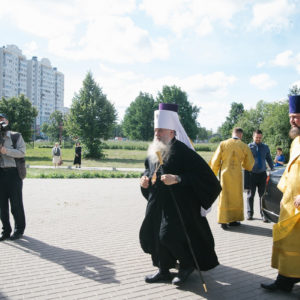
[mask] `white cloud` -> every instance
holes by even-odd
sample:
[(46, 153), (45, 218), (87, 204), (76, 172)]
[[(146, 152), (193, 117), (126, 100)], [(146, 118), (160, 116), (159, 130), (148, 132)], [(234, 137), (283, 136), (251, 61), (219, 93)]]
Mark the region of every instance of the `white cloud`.
[(292, 52), (294, 51), (288, 50), (278, 54), (275, 58), (275, 59), (271, 61), (271, 64), (282, 67), (291, 67), (295, 68), (298, 73), (300, 74), (300, 53), (297, 54), (297, 55)]
[(255, 86), (259, 89), (264, 90), (268, 89), (276, 85), (277, 84), (276, 81), (272, 80), (268, 74), (264, 73), (256, 75), (255, 75), (250, 78), (250, 83)]
[(255, 28), (261, 28), (265, 31), (274, 30), (279, 30), (283, 28), (287, 28), (290, 24), (290, 19), (289, 21), (290, 16), (294, 13), (296, 8), (295, 5), (287, 0), (275, 0), (264, 3), (259, 3), (253, 6), (253, 19), (250, 25)]
[(215, 129), (218, 124), (224, 119), (228, 111), (228, 105), (226, 101), (228, 97), (228, 90), (237, 80), (234, 76), (226, 74), (222, 72), (218, 72), (207, 74), (196, 74), (187, 77), (169, 76), (151, 78), (139, 73), (128, 71), (123, 73), (100, 64), (100, 69), (99, 74), (94, 74), (96, 80), (103, 89), (103, 92), (107, 95), (108, 99), (114, 103), (119, 113), (119, 121), (123, 118), (126, 109), (130, 104), (138, 95), (140, 91), (151, 94), (156, 98), (158, 91), (161, 91), (164, 85), (175, 85), (180, 87), (183, 91), (187, 92), (189, 101), (196, 105), (201, 107), (201, 111), (199, 117), (199, 121), (202, 126)]
[(264, 62), (260, 62), (258, 63), (257, 64), (257, 68), (260, 68), (266, 65), (266, 63)]
[(143, 10), (150, 16), (151, 16), (155, 24), (167, 27), (179, 36), (183, 34), (184, 31), (189, 30), (193, 30), (201, 36), (206, 35), (213, 32), (214, 23), (219, 22), (224, 26), (228, 28), (233, 28), (232, 17), (243, 8), (244, 4), (250, 1), (243, 1), (225, 0), (221, 1), (217, 0), (212, 0), (208, 1), (204, 0), (143, 0), (139, 7)]
[(168, 42), (162, 38), (152, 38), (147, 31), (137, 26), (126, 14), (131, 13), (136, 9), (136, 0), (113, 0), (109, 1), (103, 0), (83, 0), (59, 2), (47, 0), (43, 1), (26, 0), (22, 0), (17, 3), (14, 1), (10, 1), (5, 4), (1, 14), (11, 19), (14, 24), (21, 30), (31, 34), (37, 37), (45, 38), (48, 42), (50, 52), (54, 54), (62, 57), (81, 60), (94, 59), (99, 59), (116, 63), (148, 62), (154, 59), (166, 59), (169, 55)]
[(289, 50), (283, 52), (279, 54), (278, 54), (272, 62), (274, 65), (281, 66), (286, 67), (284, 66), (289, 66), (293, 64), (293, 59), (292, 54), (293, 56), (293, 51)]

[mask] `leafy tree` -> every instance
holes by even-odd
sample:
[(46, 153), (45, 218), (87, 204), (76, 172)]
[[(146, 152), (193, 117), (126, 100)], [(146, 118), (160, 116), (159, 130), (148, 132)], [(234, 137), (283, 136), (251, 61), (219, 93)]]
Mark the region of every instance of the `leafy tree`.
[(223, 139), (226, 139), (231, 137), (233, 128), (234, 128), (236, 123), (238, 122), (239, 118), (243, 115), (244, 111), (244, 107), (242, 103), (233, 102), (232, 104), (231, 102), (231, 108), (229, 114), (230, 115), (226, 117), (226, 120), (219, 129), (218, 131), (221, 135)]
[(158, 105), (158, 103), (171, 103), (178, 104), (179, 108), (178, 113), (180, 120), (187, 134), (191, 139), (196, 139), (198, 132), (198, 127), (197, 118), (200, 111), (200, 108), (191, 104), (188, 99), (186, 92), (182, 91), (180, 87), (174, 86), (163, 86), (162, 92), (158, 92), (156, 108)]
[(106, 139), (110, 136), (115, 124), (116, 118), (116, 111), (114, 105), (108, 101), (106, 95), (103, 94), (101, 89), (94, 80), (91, 73), (88, 72), (83, 82), (83, 87), (80, 89), (79, 94), (75, 94), (73, 100), (68, 118), (67, 127), (68, 132), (72, 137), (80, 139), (84, 145), (84, 156), (91, 158), (102, 158), (103, 156), (101, 145), (101, 138)]
[(289, 137), (288, 133), (290, 129), (289, 118), (289, 105), (287, 100), (282, 102), (276, 102), (268, 104), (265, 112), (264, 119), (260, 127), (263, 133), (264, 137), (264, 142), (269, 145), (271, 152), (275, 154), (277, 146), (283, 147), (283, 151), (287, 159), (289, 154), (289, 150), (291, 141)]
[(289, 91), (289, 96), (292, 95), (300, 95), (300, 87), (299, 87), (296, 85), (292, 86), (292, 87)]
[(265, 113), (268, 108), (268, 104), (265, 102), (261, 100), (257, 104), (255, 109), (251, 109), (247, 111), (244, 111), (243, 115), (239, 118), (237, 124), (236, 122), (235, 127), (240, 127), (242, 128), (244, 132), (243, 137), (243, 141), (247, 143), (253, 142), (252, 141), (253, 132), (257, 129), (260, 129), (260, 127), (264, 119)]
[(204, 141), (202, 140), (207, 140), (209, 136), (210, 137), (212, 135), (212, 131), (211, 130), (207, 130), (205, 127), (201, 127), (199, 124), (197, 136), (197, 140)]
[(152, 96), (146, 93), (140, 92), (139, 96), (133, 101), (127, 109), (124, 118), (122, 125), (123, 131), (126, 137), (135, 140), (149, 140), (153, 139), (153, 124), (154, 106), (155, 102)]
[(0, 112), (5, 113), (8, 118), (10, 127), (12, 131), (16, 131), (21, 133), (23, 138), (25, 142), (29, 142), (32, 138), (33, 130), (33, 126), (35, 119), (38, 114), (38, 112), (36, 108), (32, 106), (31, 101), (23, 95), (18, 96), (20, 97), (13, 97), (9, 99), (2, 98), (0, 101)]
[(54, 111), (50, 116), (49, 120), (47, 123), (43, 123), (41, 129), (41, 131), (49, 137), (51, 141), (60, 141), (61, 144), (61, 139), (67, 139), (68, 137), (67, 131), (65, 127), (66, 121), (66, 117), (62, 112), (58, 111)]
[(218, 143), (222, 141), (222, 139), (220, 135), (218, 134), (216, 134), (212, 136), (209, 140), (210, 143)]
[(113, 133), (112, 137), (123, 137), (124, 135), (123, 131), (123, 127), (122, 124), (117, 124), (114, 126)]

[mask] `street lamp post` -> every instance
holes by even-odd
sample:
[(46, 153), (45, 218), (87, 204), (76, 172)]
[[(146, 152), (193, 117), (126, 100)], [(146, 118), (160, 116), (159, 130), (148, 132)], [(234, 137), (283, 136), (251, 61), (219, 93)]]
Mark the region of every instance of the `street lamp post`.
[(62, 131), (63, 125), (61, 121), (59, 124), (59, 142), (60, 146), (62, 142)]

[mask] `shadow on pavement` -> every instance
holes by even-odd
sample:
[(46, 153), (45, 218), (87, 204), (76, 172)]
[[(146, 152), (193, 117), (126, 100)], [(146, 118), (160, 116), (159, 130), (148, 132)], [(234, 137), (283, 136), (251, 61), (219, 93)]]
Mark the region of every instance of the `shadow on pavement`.
[(178, 289), (189, 291), (206, 299), (215, 300), (231, 300), (235, 298), (239, 300), (246, 299), (282, 300), (284, 299), (299, 300), (300, 294), (300, 285), (295, 286), (292, 293), (277, 292), (277, 293), (268, 292), (260, 287), (260, 283), (272, 283), (273, 281), (268, 278), (227, 266), (220, 265), (214, 269), (207, 272), (202, 272), (204, 279), (206, 282), (208, 293), (205, 293), (200, 279), (198, 271), (194, 271), (184, 286)]
[(10, 299), (2, 293), (1, 292), (0, 290), (0, 299), (4, 299), (2, 300), (6, 299)]
[(226, 231), (232, 232), (232, 233), (236, 232), (241, 233), (253, 235), (257, 235), (269, 237), (272, 237), (272, 230), (273, 229), (256, 226), (245, 224), (244, 223), (240, 225), (242, 226), (230, 227)]
[(114, 278), (115, 274), (115, 270), (109, 266), (114, 264), (108, 261), (81, 251), (69, 249), (64, 249), (54, 246), (52, 246), (39, 240), (27, 236), (23, 236), (21, 239), (9, 244), (10, 246), (15, 247), (25, 252), (39, 257), (46, 260), (60, 265), (64, 267), (68, 271), (78, 275), (95, 281), (109, 284), (110, 283), (119, 283), (119, 281)]

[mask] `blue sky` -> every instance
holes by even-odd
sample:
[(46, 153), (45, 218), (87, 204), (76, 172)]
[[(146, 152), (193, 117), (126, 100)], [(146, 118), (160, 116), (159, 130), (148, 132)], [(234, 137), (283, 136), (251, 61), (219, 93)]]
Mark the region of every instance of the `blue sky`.
[(300, 36), (299, 0), (164, 0), (46, 0), (40, 1), (34, 0), (0, 1), (0, 45), (16, 44), (28, 58), (35, 56), (48, 58), (54, 67), (65, 74), (65, 105), (70, 106), (75, 92), (79, 91), (87, 71), (91, 71), (95, 79), (109, 99), (113, 102), (118, 112), (119, 120), (123, 118), (125, 110), (138, 95), (140, 91), (150, 93), (155, 97), (164, 85), (176, 85), (187, 92), (189, 101), (201, 108), (198, 120), (202, 126), (215, 130), (222, 124), (227, 116), (232, 102), (242, 102), (247, 109), (255, 106), (259, 100), (278, 101), (286, 98), (290, 87), (294, 85), (300, 86)]

